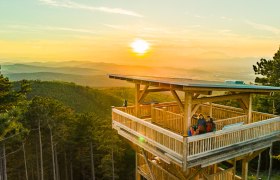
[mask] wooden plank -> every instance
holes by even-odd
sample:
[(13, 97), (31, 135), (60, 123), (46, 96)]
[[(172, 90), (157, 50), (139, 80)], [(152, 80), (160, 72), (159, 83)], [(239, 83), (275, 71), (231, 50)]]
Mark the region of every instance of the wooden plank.
[(147, 91), (149, 87), (149, 85), (145, 85), (144, 89), (141, 91), (140, 90), (140, 95), (138, 101), (138, 103), (141, 103), (148, 93)]
[(170, 89), (159, 88), (156, 88), (152, 89), (147, 89), (147, 91), (148, 93), (159, 92), (169, 91)]
[(176, 101), (182, 112), (184, 112), (184, 106), (181, 100), (176, 92), (177, 91), (170, 89), (172, 90), (170, 90), (173, 96)]
[(210, 97), (206, 97), (198, 98), (193, 100), (193, 104), (202, 104), (208, 102), (224, 101), (225, 100), (240, 99), (244, 98), (243, 97), (248, 95), (248, 93), (239, 93), (241, 94), (228, 95), (216, 96)]
[[(254, 94), (255, 93), (263, 93), (261, 92), (265, 93), (265, 92), (269, 93), (276, 90), (262, 89), (249, 89), (241, 88), (243, 89), (239, 88), (226, 88), (220, 87), (222, 88), (216, 87), (192, 87), (184, 86), (183, 89), (183, 91), (191, 91), (195, 92), (204, 91), (226, 91), (243, 92), (250, 92)], [(279, 91), (278, 89), (277, 91)]]

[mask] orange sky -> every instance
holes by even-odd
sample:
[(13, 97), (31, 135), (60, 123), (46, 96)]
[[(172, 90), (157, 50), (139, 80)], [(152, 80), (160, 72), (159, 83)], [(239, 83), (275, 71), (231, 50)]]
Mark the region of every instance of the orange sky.
[[(13, 60), (22, 61), (54, 61), (81, 60), (125, 64), (181, 67), (188, 68), (220, 65), (235, 62), (248, 64), (263, 57), (272, 57), (279, 47), (280, 29), (278, 21), (280, 14), (275, 9), (277, 1), (265, 2), (252, 4), (240, 0), (233, 2), (221, 2), (217, 0), (211, 1), (180, 2), (174, 3), (170, 1), (163, 2), (159, 1), (152, 2), (153, 6), (148, 6), (148, 0), (130, 4), (128, 0), (122, 0), (118, 3), (110, 0), (96, 3), (88, 0), (75, 1), (49, 0), (33, 0), (26, 2), (20, 2), (17, 6), (9, 1), (0, 3), (0, 17), (5, 17), (0, 20), (0, 60), (5, 61)], [(140, 56), (132, 52), (130, 45), (137, 37), (143, 39), (151, 44), (151, 48), (147, 54)], [(263, 12), (258, 11), (264, 6), (270, 10)], [(250, 4), (250, 9), (245, 7)], [(201, 6), (202, 2), (206, 6)]]

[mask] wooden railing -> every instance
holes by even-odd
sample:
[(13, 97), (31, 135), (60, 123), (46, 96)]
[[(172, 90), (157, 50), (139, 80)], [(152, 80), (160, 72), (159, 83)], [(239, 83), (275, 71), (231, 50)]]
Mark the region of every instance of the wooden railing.
[(256, 122), (269, 119), (276, 117), (277, 117), (276, 115), (265, 113), (253, 111), (252, 114), (252, 123), (255, 122)]
[(217, 120), (215, 122), (216, 126), (216, 130), (221, 130), (224, 126), (237, 123), (244, 122), (244, 124), (247, 124), (248, 116), (246, 115), (241, 115), (243, 116), (239, 116), (225, 119)]
[[(213, 118), (218, 120), (219, 119), (224, 119), (238, 116), (245, 115), (243, 114), (245, 113), (235, 110), (239, 108), (237, 108), (231, 109), (233, 108), (225, 108), (228, 106), (221, 106), (214, 104), (212, 108), (212, 116)], [(209, 115), (210, 107), (210, 105), (208, 104), (202, 104), (198, 110), (198, 112), (203, 114), (205, 115)]]
[(177, 114), (173, 112), (168, 111), (167, 108), (154, 108), (153, 107), (151, 115), (152, 114), (151, 119), (152, 117), (152, 123), (158, 124), (160, 126), (166, 129), (168, 129), (179, 134), (183, 134), (183, 115)]
[(235, 178), (234, 173), (234, 169), (233, 167), (225, 170), (222, 170), (214, 174), (208, 175), (210, 174), (204, 174), (204, 175), (207, 180), (233, 180)]
[(244, 125), (237, 128), (233, 128), (231, 129), (213, 132), (195, 136), (188, 137), (188, 150), (189, 156), (200, 154), (211, 151), (226, 147), (231, 145), (243, 142), (252, 140), (260, 137), (265, 136), (271, 135), (275, 133), (280, 133), (280, 117), (262, 121), (251, 124)]
[[(183, 156), (183, 138), (182, 134), (183, 120), (183, 115), (168, 111), (165, 106), (159, 107), (154, 107), (150, 105), (144, 105), (140, 107), (141, 116), (152, 116), (149, 119), (141, 118), (135, 116), (135, 107), (131, 106), (127, 107), (113, 108), (112, 111), (113, 125), (115, 124), (119, 128), (130, 134), (133, 134), (133, 137), (137, 137), (158, 148), (180, 161)], [(247, 115), (242, 114), (240, 111), (239, 116), (215, 121), (217, 131), (209, 133), (188, 137), (187, 138), (187, 148), (188, 158), (192, 159), (204, 154), (215, 151), (238, 144), (242, 144), (243, 142), (256, 141), (260, 138), (265, 137), (269, 137), (280, 133), (280, 117), (275, 117), (274, 115), (256, 112), (252, 113), (252, 124), (246, 124), (247, 120)], [(220, 130), (226, 125), (233, 124), (245, 121), (244, 125), (235, 128)]]
[(191, 156), (202, 154), (207, 152), (216, 150), (236, 144), (256, 139), (262, 137), (280, 133), (280, 117), (276, 117), (271, 119), (258, 122), (252, 124), (248, 124), (235, 128), (208, 133), (200, 135), (192, 136), (187, 138), (188, 148), (188, 155)]
[[(137, 116), (142, 117), (150, 117), (151, 115), (151, 105), (140, 105), (139, 108), (139, 115)], [(136, 116), (136, 110), (135, 106), (128, 106), (126, 107), (116, 107), (116, 109), (120, 110), (129, 114), (132, 115)]]
[[(169, 172), (160, 166), (160, 165), (156, 163), (158, 162), (152, 161), (148, 159), (149, 165), (151, 169), (151, 171), (155, 180), (179, 180), (179, 178)], [(143, 155), (139, 154), (137, 154), (137, 162), (138, 170), (140, 170), (145, 177), (152, 180), (149, 168), (144, 159)]]
[(183, 137), (173, 132), (156, 125), (134, 116), (115, 108), (113, 108), (112, 111), (112, 115), (113, 123), (116, 123), (118, 127), (119, 127), (148, 142), (154, 145), (159, 147), (175, 157), (179, 158), (178, 159), (182, 158), (183, 144)]

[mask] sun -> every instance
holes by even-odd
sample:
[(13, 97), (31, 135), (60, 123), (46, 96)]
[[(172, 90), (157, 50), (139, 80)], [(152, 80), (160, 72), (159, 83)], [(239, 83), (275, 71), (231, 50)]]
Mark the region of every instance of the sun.
[(146, 53), (150, 48), (150, 44), (146, 41), (141, 39), (137, 39), (133, 41), (130, 46), (131, 46), (131, 47), (133, 51), (134, 52), (140, 55), (142, 55)]

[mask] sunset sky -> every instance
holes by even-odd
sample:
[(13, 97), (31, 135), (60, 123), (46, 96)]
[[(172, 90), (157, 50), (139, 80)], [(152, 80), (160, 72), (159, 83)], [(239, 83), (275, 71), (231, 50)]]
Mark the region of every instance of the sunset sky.
[[(262, 57), (269, 58), (278, 50), (280, 43), (280, 0), (274, 0), (259, 1), (253, 0), (237, 0), (231, 1), (219, 0), (110, 0), (0, 0), (0, 62), (27, 61), (65, 61), (69, 60), (103, 62), (123, 64), (182, 67), (187, 68), (228, 64), (250, 63)], [(131, 51), (130, 44), (136, 39), (143, 39), (152, 46), (145, 55), (138, 55)]]

